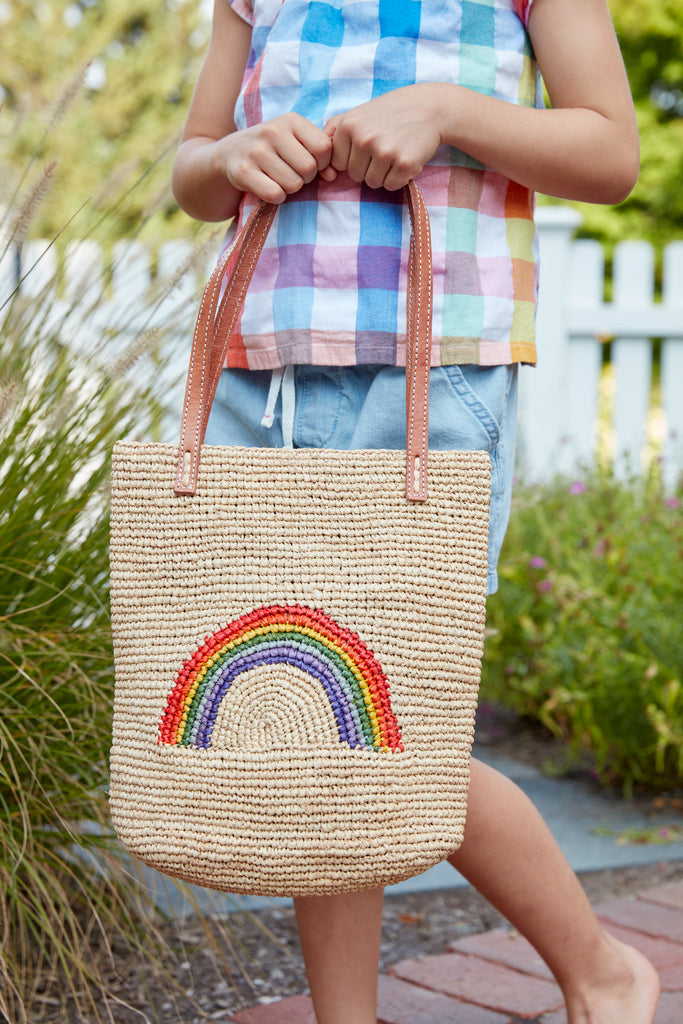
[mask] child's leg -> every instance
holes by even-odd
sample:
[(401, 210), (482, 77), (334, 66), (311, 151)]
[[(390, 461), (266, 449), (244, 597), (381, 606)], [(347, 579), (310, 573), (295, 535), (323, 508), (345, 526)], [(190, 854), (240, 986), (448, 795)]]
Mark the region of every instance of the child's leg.
[(651, 1024), (660, 986), (654, 969), (639, 953), (609, 937), (597, 919), (580, 884), (534, 805), (514, 783), (483, 763), (473, 760), (465, 839), (460, 849), (448, 859), (533, 945), (556, 976), (566, 999), (569, 1024)]
[[(533, 944), (555, 975), (566, 999), (569, 1024), (652, 1024), (659, 984), (653, 968), (639, 953), (609, 937), (601, 927), (577, 879), (535, 807), (515, 784), (483, 763), (473, 760), (465, 841), (449, 861)], [(295, 901), (301, 941), (318, 1024), (375, 1024), (382, 892), (373, 892)]]
[(300, 898), (294, 901), (301, 945), (312, 998), (315, 1008), (317, 1024), (377, 1024), (377, 991), (383, 888), (362, 892), (331, 896)]

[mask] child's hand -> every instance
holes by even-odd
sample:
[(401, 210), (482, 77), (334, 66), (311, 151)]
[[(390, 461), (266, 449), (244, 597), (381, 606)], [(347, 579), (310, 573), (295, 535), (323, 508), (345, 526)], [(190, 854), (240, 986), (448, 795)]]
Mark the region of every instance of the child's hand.
[(225, 136), (218, 144), (219, 152), (218, 161), (229, 183), (242, 192), (249, 192), (270, 203), (280, 203), (316, 177), (320, 171), (327, 180), (333, 180), (337, 173), (329, 166), (332, 152), (332, 139), (301, 115), (290, 112), (258, 125)]
[(329, 120), (323, 129), (333, 141), (331, 167), (338, 172), (347, 172), (354, 181), (366, 183), (371, 188), (383, 187), (389, 190), (398, 190), (419, 173), (442, 143), (442, 137), (429, 102), (431, 85), (427, 83), (396, 89)]

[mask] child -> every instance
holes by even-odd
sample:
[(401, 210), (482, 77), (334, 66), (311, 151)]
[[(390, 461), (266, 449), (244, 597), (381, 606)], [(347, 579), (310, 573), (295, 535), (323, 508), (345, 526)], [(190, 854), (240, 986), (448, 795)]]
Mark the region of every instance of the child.
[[(178, 202), (192, 216), (206, 220), (243, 219), (259, 198), (281, 205), (253, 279), (229, 353), (207, 434), (211, 443), (319, 445), (333, 447), (399, 447), (405, 443), (404, 410), (406, 219), (401, 189), (415, 177), (430, 210), (434, 252), (434, 335), (430, 389), (430, 447), (487, 448), (493, 457), (489, 592), (496, 587), (495, 565), (507, 518), (512, 474), (516, 365), (534, 361), (535, 263), (532, 193), (611, 204), (624, 199), (637, 179), (638, 137), (630, 93), (605, 0), (215, 0), (212, 36), (175, 163), (173, 183)], [(449, 860), (535, 946), (563, 988), (569, 1024), (652, 1024), (658, 993), (658, 979), (648, 960), (603, 932), (576, 878), (531, 803), (512, 782), (474, 759), (464, 844)], [(382, 890), (295, 900), (297, 922), (318, 1024), (375, 1024)], [(536, 67), (541, 70), (553, 108), (544, 110)]]

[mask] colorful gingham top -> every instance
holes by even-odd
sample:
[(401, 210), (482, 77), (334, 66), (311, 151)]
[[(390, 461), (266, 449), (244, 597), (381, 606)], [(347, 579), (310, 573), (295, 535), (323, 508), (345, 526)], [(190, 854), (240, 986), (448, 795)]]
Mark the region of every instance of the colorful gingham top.
[[(252, 25), (252, 47), (235, 114), (236, 127), (243, 129), (292, 109), (322, 127), (328, 119), (389, 90), (418, 82), (449, 81), (520, 105), (543, 106), (538, 73), (525, 26), (532, 0), (228, 0), (235, 11)], [(318, 179), (292, 196), (280, 207), (252, 281), (226, 361), (227, 366), (266, 369), (290, 363), (328, 365), (405, 364), (406, 279), (410, 225), (402, 194), (370, 189), (341, 174), (333, 184)], [(537, 283), (532, 193), (453, 148), (441, 146), (416, 180), (429, 207), (432, 229), (434, 283), (433, 364), (535, 362), (534, 320)], [(246, 194), (239, 216), (238, 227), (256, 201)]]

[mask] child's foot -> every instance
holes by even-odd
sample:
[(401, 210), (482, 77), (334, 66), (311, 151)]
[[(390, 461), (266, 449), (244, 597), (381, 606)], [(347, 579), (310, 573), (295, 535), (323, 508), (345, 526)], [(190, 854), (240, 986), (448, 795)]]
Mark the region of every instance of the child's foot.
[(659, 978), (652, 964), (638, 951), (608, 935), (608, 939), (621, 965), (613, 977), (580, 997), (567, 1000), (568, 1014), (568, 1024), (653, 1024), (654, 1016), (660, 990)]

